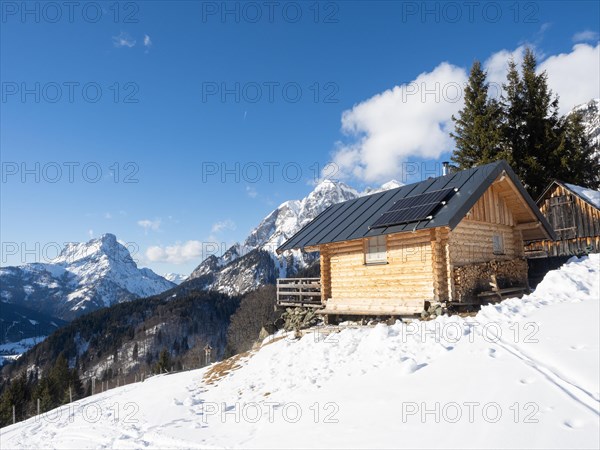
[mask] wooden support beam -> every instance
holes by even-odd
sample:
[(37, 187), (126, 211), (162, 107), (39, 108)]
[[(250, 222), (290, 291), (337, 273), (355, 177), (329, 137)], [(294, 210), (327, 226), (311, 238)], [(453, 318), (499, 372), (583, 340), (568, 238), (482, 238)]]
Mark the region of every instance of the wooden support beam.
[(535, 229), (541, 226), (541, 222), (537, 221), (538, 222), (532, 222), (522, 223), (515, 226), (516, 230), (528, 230)]

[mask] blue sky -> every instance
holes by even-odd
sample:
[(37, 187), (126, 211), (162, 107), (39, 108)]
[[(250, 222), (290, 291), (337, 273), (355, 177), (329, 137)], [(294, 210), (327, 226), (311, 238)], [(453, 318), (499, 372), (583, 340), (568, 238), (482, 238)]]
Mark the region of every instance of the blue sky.
[(53, 257), (58, 242), (82, 241), (109, 231), (130, 244), (137, 260), (159, 272), (189, 273), (202, 259), (202, 243), (239, 241), (271, 210), (285, 200), (304, 197), (327, 164), (333, 161), (335, 170), (326, 172), (358, 188), (380, 184), (391, 178), (408, 181), (402, 171), (411, 162), (434, 164), (447, 158), (453, 146), (447, 137), (450, 115), (461, 107), (451, 89), (462, 82), (474, 58), (485, 62), (492, 80), (501, 81), (508, 56), (518, 59), (525, 45), (533, 45), (565, 110), (599, 95), (598, 40), (599, 2), (481, 2), (470, 11), (468, 2), (280, 2), (271, 9), (262, 2), (227, 2), (208, 2), (192, 1), (82, 2), (71, 11), (63, 3), (29, 2), (2, 2), (0, 39), (2, 87), (0, 137), (2, 167), (1, 202), (2, 266)]

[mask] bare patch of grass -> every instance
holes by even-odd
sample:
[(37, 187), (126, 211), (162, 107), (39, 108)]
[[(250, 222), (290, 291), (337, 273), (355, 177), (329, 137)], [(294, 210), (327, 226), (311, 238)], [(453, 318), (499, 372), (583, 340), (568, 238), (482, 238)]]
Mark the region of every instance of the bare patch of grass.
[(249, 352), (240, 353), (220, 362), (214, 364), (208, 369), (204, 375), (203, 380), (207, 385), (212, 385), (219, 381), (232, 372), (242, 367), (240, 363), (243, 358), (248, 358), (252, 356), (254, 352), (248, 351)]

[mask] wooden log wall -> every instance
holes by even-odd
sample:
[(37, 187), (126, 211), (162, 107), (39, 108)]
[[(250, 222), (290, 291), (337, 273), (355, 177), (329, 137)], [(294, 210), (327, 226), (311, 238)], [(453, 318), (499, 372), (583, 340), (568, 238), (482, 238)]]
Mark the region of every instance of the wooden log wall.
[[(449, 234), (449, 241), (450, 259), (453, 265), (458, 266), (483, 262), (494, 260), (508, 260), (523, 256), (523, 241), (522, 243), (520, 232), (513, 227), (507, 225), (495, 224), (465, 219)], [(494, 235), (498, 235), (502, 236), (504, 247), (504, 254), (495, 254), (493, 244)]]
[(326, 246), (322, 246), (320, 253), (320, 263), (321, 291), (321, 303), (324, 304), (326, 303), (327, 299), (331, 297), (331, 268), (330, 253)]
[[(434, 283), (432, 247), (430, 230), (413, 233), (404, 233), (387, 236), (387, 264), (365, 264), (364, 255), (366, 240), (362, 239), (340, 243), (321, 246), (321, 252), (325, 251), (330, 259), (330, 271), (329, 275), (330, 295), (327, 301), (327, 309), (366, 311), (383, 314), (390, 312), (411, 314), (422, 311), (425, 300), (430, 301), (434, 299)], [(328, 280), (323, 279), (324, 289)]]
[(452, 266), (448, 251), (448, 227), (431, 229), (432, 262), (433, 268), (433, 284), (434, 300), (440, 302), (444, 301), (451, 297), (452, 287), (450, 281), (451, 268)]

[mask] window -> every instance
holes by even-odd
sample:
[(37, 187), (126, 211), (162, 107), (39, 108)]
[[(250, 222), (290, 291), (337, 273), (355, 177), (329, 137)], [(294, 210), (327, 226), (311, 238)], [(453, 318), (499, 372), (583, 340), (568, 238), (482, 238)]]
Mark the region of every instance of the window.
[(499, 255), (504, 254), (504, 243), (503, 236), (501, 235), (493, 235), (493, 254), (495, 254)]
[(381, 235), (383, 236), (379, 236), (368, 238), (366, 246), (365, 257), (365, 264), (376, 264), (387, 263), (386, 235)]

